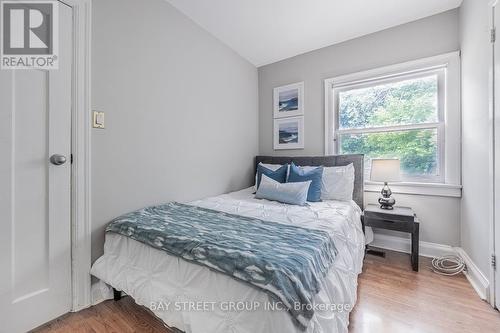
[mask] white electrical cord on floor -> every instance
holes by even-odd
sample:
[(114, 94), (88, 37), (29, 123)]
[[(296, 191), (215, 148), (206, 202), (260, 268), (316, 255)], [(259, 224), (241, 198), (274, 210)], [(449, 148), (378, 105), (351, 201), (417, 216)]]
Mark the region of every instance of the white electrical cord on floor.
[(451, 255), (432, 259), (432, 266), (434, 272), (442, 275), (451, 276), (456, 275), (464, 271), (466, 267), (464, 261), (460, 257)]

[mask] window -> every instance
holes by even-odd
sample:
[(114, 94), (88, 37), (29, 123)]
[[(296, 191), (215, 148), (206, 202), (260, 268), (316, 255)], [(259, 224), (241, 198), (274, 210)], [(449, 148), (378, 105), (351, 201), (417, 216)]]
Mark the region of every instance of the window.
[[(447, 182), (459, 184), (459, 171), (451, 164), (460, 165), (460, 148), (448, 146), (453, 142), (459, 145), (459, 93), (449, 89), (458, 87), (458, 64), (451, 73), (449, 63), (436, 58), (424, 60), (327, 80), (325, 85), (327, 130), (326, 144), (328, 153), (341, 154), (365, 153), (365, 179), (369, 181), (369, 174), (372, 158), (399, 158), (401, 162), (402, 180), (408, 182), (431, 183), (443, 183)], [(450, 78), (457, 81), (450, 84)], [(457, 108), (451, 112), (450, 107)], [(451, 101), (451, 96), (457, 100)]]
[(336, 114), (338, 118), (336, 131), (337, 150), (340, 154), (363, 153), (366, 159), (365, 166), (369, 171), (371, 158), (399, 158), (401, 162), (402, 176), (408, 180), (442, 181), (443, 172), (440, 161), (443, 141), (443, 124), (442, 113), (443, 103), (440, 103), (442, 92), (437, 88), (444, 83), (444, 68), (414, 75), (402, 75), (386, 80), (375, 80), (369, 83), (349, 85), (335, 90), (335, 96), (338, 104)]

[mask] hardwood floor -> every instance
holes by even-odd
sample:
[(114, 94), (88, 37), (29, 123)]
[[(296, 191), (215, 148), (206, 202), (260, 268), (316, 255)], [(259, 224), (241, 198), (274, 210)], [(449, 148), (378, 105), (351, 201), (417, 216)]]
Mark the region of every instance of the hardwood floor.
[(69, 313), (58, 318), (30, 332), (68, 333), (66, 332), (79, 333), (130, 333), (134, 332), (141, 333), (153, 332), (164, 333), (175, 333), (179, 331), (167, 329), (161, 320), (152, 315), (150, 311), (144, 307), (137, 305), (131, 297), (123, 297), (120, 301), (108, 300), (94, 306), (75, 313)]
[[(420, 257), (420, 272), (412, 272), (408, 255), (394, 252), (386, 251), (386, 258), (366, 255), (363, 272), (359, 277), (358, 302), (351, 316), (350, 333), (472, 333), (476, 332), (487, 333), (500, 332), (500, 314), (479, 298), (463, 275), (452, 277), (441, 276), (431, 272), (430, 259)], [(33, 331), (39, 333), (52, 332), (91, 332), (95, 333), (114, 332), (126, 333), (131, 332), (156, 332), (170, 333), (175, 332), (164, 327), (161, 321), (150, 314), (148, 310), (135, 304), (129, 296), (117, 302), (110, 300), (80, 312), (67, 314)]]
[(480, 299), (463, 274), (450, 277), (432, 273), (430, 258), (420, 257), (420, 265), (419, 272), (412, 272), (409, 262), (409, 255), (390, 251), (386, 251), (386, 258), (369, 255), (365, 257), (363, 272), (359, 277), (358, 296), (358, 303), (351, 314), (350, 333), (394, 333), (399, 332), (424, 333), (467, 333), (480, 332), (489, 333), (500, 332), (500, 313), (495, 310), (488, 304)]

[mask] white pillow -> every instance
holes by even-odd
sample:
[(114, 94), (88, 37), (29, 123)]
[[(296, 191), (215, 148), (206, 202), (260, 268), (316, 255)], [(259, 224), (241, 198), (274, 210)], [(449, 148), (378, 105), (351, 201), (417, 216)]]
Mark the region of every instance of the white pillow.
[(305, 205), (307, 201), (307, 196), (311, 181), (284, 183), (280, 183), (263, 174), (261, 180), (259, 187), (254, 198), (261, 199), (265, 199), (295, 205)]
[[(346, 166), (324, 167), (323, 170), (321, 193), (321, 200), (333, 200), (348, 201), (352, 200), (354, 187), (354, 167), (352, 163)], [(317, 167), (316, 166), (306, 166), (302, 167), (306, 172)]]

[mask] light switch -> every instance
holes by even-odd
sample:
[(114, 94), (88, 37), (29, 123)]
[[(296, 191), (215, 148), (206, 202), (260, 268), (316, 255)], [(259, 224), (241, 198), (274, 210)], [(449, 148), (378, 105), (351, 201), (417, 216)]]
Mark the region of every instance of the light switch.
[(104, 112), (97, 111), (93, 111), (93, 127), (95, 128), (99, 128), (103, 129), (105, 128), (104, 121)]

